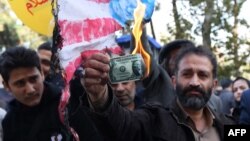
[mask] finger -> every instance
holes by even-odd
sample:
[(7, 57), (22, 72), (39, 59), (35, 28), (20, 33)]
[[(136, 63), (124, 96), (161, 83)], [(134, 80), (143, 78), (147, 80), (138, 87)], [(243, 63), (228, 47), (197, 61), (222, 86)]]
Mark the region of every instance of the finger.
[(90, 58), (91, 59), (93, 59), (101, 62), (105, 64), (109, 64), (110, 60), (110, 58), (108, 54), (100, 53), (95, 53), (97, 54), (93, 54)]
[(108, 72), (109, 70), (109, 64), (103, 63), (97, 60), (93, 59), (90, 59), (86, 61), (83, 66), (85, 69), (90, 68), (95, 69), (102, 72)]
[(87, 87), (95, 85), (100, 85), (102, 81), (102, 79), (100, 78), (83, 78), (83, 81), (82, 81), (85, 87)]
[(107, 73), (101, 71), (91, 68), (85, 68), (85, 72), (84, 77), (87, 78), (105, 78), (107, 75)]

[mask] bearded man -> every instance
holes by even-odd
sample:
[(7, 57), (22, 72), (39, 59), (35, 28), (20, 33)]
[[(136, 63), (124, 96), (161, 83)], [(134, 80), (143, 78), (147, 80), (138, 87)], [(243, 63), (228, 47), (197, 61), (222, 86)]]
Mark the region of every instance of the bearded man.
[[(207, 104), (211, 96), (212, 90), (216, 86), (217, 70), (217, 62), (212, 52), (204, 47), (194, 47), (192, 48), (186, 48), (180, 51), (177, 56), (175, 70), (173, 78), (173, 82), (177, 95), (170, 108), (164, 108), (163, 106), (149, 103), (133, 111), (129, 111), (121, 107), (112, 92), (104, 81), (100, 81), (99, 78), (105, 80), (109, 70), (109, 57), (101, 53), (92, 55), (85, 65), (85, 77), (82, 78), (82, 83), (89, 97), (90, 108), (94, 111), (91, 116), (104, 136), (111, 134), (107, 127), (112, 127), (112, 134), (114, 138), (108, 140), (131, 141), (166, 141), (170, 140), (175, 141), (202, 141), (206, 140), (213, 141), (224, 141), (224, 124), (232, 124), (236, 123), (229, 118), (212, 110)], [(101, 125), (106, 125), (105, 128)], [(166, 90), (165, 93), (169, 93)]]

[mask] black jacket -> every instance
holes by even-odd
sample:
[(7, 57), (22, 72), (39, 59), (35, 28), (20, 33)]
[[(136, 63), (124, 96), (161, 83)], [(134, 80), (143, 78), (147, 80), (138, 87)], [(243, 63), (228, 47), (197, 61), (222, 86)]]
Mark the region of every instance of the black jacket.
[[(176, 102), (173, 102), (169, 108), (165, 108), (162, 106), (155, 104), (147, 104), (137, 109), (133, 112), (121, 107), (118, 103), (116, 99), (110, 94), (109, 102), (107, 108), (104, 112), (98, 113), (92, 112), (92, 117), (96, 122), (99, 129), (101, 129), (102, 134), (107, 135), (105, 138), (108, 141), (114, 140), (115, 141), (195, 141), (193, 133), (191, 129), (184, 120), (184, 116)], [(221, 141), (223, 141), (224, 130), (223, 128), (224, 124), (235, 124), (231, 119), (221, 115), (214, 113), (215, 117), (213, 126), (216, 128), (220, 136)], [(108, 135), (113, 135), (111, 139)], [(106, 124), (106, 127), (102, 126)], [(112, 133), (109, 132), (112, 131)]]
[[(58, 106), (60, 99), (61, 94), (61, 90), (49, 83), (44, 83), (45, 89), (41, 101), (39, 105), (31, 108), (27, 107), (15, 100), (10, 103), (10, 109), (2, 123), (3, 127), (4, 141), (49, 141), (53, 140), (56, 136), (58, 139), (62, 138), (62, 141), (73, 141), (72, 137), (66, 129), (64, 125), (60, 122), (59, 117), (58, 110)], [(80, 108), (74, 110), (73, 108), (77, 107), (76, 104), (72, 104), (76, 106), (69, 106), (69, 120), (70, 126), (74, 128), (77, 131), (81, 141), (85, 141), (89, 140), (94, 141), (99, 141), (100, 139), (96, 129), (93, 125), (89, 117), (86, 115), (84, 110)], [(74, 97), (73, 95), (71, 99)]]
[(165, 107), (169, 107), (171, 103), (174, 99), (176, 97), (174, 88), (173, 87), (171, 80), (169, 76), (163, 68), (154, 61), (151, 61), (151, 65), (150, 69), (151, 69), (149, 76), (150, 77), (148, 77), (142, 81), (145, 88), (143, 91), (144, 91), (142, 95), (143, 98), (145, 103), (150, 102), (155, 102), (159, 103)]

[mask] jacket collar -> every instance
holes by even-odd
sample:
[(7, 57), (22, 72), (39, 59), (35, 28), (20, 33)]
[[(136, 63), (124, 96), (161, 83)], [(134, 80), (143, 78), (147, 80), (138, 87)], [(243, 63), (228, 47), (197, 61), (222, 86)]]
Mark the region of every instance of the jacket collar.
[[(187, 121), (189, 121), (186, 119), (190, 118), (188, 116), (179, 105), (177, 101), (177, 98), (175, 98), (172, 103), (170, 107), (170, 110), (175, 119), (176, 119), (177, 123), (181, 124), (188, 125)], [(224, 124), (227, 119), (222, 115), (221, 115), (218, 113), (214, 111), (208, 106), (205, 107), (208, 108), (211, 112), (213, 116), (213, 123), (212, 127), (213, 125), (217, 130), (219, 134), (221, 140), (223, 140), (224, 128)]]

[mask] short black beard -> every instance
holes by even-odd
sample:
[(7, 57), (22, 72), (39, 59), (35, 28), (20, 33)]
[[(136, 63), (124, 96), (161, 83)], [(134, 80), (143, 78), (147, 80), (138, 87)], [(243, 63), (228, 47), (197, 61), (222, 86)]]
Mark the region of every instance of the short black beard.
[[(180, 102), (183, 107), (192, 109), (197, 110), (199, 110), (205, 107), (206, 104), (209, 100), (211, 96), (212, 88), (209, 88), (207, 92), (201, 88), (199, 87), (188, 87), (184, 88), (179, 84), (177, 83), (176, 87), (176, 91), (178, 98)], [(202, 96), (190, 96), (187, 94), (191, 91), (196, 91), (202, 94)]]

